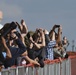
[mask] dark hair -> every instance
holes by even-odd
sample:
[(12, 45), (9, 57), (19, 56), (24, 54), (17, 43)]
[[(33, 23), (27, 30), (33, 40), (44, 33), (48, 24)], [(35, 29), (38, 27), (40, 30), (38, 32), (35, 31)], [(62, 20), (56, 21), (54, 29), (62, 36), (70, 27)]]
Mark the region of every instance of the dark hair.
[(31, 37), (29, 36), (33, 36), (34, 32), (33, 31), (29, 31), (27, 34), (28, 39)]
[(9, 32), (17, 27), (16, 23), (14, 22), (10, 22), (12, 23), (6, 23), (2, 29), (0, 31), (1, 36), (6, 36)]
[(32, 37), (34, 41), (39, 37), (37, 33), (35, 32)]
[(19, 37), (21, 37), (20, 33), (17, 31), (15, 32), (14, 33)]

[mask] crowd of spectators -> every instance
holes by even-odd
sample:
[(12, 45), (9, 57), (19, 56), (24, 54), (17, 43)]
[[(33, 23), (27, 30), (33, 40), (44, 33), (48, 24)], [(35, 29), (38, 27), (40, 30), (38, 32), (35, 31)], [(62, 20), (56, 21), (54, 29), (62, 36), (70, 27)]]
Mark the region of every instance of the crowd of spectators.
[(36, 28), (36, 30), (35, 31), (29, 30), (29, 29), (26, 24), (24, 20), (22, 19), (20, 23), (20, 24), (17, 22), (13, 22), (4, 24), (4, 25), (0, 30), (0, 71), (3, 68), (7, 68), (9, 67), (22, 65), (26, 65), (30, 63), (36, 66), (44, 67), (44, 62), (45, 60), (49, 60), (60, 59), (58, 60), (62, 61), (62, 58), (68, 58), (68, 55), (66, 51), (67, 51), (67, 46), (68, 48), (69, 43), (66, 37), (64, 36), (62, 40), (62, 26), (60, 25), (54, 25), (50, 31), (47, 30), (42, 28)]

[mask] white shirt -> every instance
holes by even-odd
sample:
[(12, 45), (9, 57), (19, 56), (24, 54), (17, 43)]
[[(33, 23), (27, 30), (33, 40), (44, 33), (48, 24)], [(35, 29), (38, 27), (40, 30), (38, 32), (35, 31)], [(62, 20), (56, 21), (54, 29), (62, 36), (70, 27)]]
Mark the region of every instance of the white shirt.
[(5, 59), (6, 57), (6, 52), (2, 52), (2, 53), (4, 57)]

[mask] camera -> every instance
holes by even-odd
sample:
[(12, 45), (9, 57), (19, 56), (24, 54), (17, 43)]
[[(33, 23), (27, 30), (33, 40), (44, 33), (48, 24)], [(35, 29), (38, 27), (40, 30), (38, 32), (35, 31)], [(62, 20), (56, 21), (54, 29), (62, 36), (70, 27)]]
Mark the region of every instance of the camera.
[(59, 25), (54, 25), (59, 28), (61, 26)]
[(19, 32), (17, 31), (15, 32), (14, 32), (19, 39), (21, 36)]
[[(21, 36), (19, 32), (17, 31), (16, 31), (12, 33), (16, 34), (16, 35), (19, 39)], [(10, 40), (13, 40), (14, 38), (10, 36)]]

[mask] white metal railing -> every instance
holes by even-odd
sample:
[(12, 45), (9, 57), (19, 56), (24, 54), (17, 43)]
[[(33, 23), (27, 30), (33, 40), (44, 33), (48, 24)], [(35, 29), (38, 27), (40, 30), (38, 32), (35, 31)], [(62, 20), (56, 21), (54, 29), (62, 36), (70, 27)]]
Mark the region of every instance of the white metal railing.
[(62, 62), (62, 63), (54, 61), (55, 62), (51, 63), (45, 64), (44, 68), (36, 67), (28, 67), (22, 66), (18, 66), (14, 68), (3, 69), (1, 72), (1, 75), (71, 75), (71, 61), (69, 60), (71, 60), (69, 57), (68, 59), (64, 59)]

